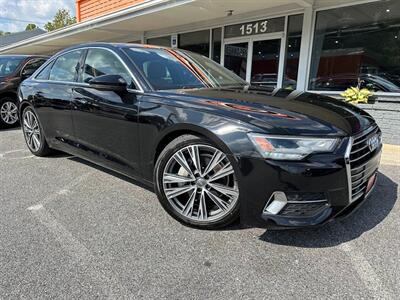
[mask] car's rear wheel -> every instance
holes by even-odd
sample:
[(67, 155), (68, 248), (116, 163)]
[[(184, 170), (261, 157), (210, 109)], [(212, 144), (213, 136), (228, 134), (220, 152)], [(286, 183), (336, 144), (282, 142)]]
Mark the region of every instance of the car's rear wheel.
[(44, 134), (38, 118), (34, 111), (30, 106), (24, 109), (22, 116), (22, 128), (27, 146), (32, 153), (37, 156), (45, 156), (51, 153), (51, 150), (46, 142)]
[(238, 182), (234, 166), (235, 162), (228, 157), (224, 152), (204, 138), (190, 135), (183, 135), (167, 145), (158, 158), (155, 170), (155, 182), (157, 194), (161, 203), (168, 213), (179, 221), (192, 226), (210, 229), (226, 226), (239, 217), (239, 193)]
[(17, 125), (19, 120), (18, 115), (18, 108), (15, 100), (9, 97), (5, 97), (5, 98), (0, 99), (0, 127), (3, 128), (8, 128), (13, 127)]

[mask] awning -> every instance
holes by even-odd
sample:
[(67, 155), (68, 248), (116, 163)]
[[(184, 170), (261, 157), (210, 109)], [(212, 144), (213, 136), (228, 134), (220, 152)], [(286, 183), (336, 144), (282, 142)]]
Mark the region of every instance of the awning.
[[(231, 23), (246, 17), (261, 16), (290, 12), (315, 5), (317, 1), (311, 0), (231, 0), (227, 1), (223, 0), (151, 0), (117, 12), (79, 23), (7, 46), (0, 49), (0, 54), (52, 54), (64, 48), (78, 44), (90, 42), (130, 42), (141, 39), (144, 35), (149, 36), (158, 32), (172, 32), (167, 30), (187, 25), (196, 28), (195, 24), (204, 24), (203, 28), (214, 21), (218, 20), (219, 24)], [(339, 0), (318, 0), (325, 4), (338, 4)], [(228, 11), (233, 11), (233, 15), (228, 17)]]

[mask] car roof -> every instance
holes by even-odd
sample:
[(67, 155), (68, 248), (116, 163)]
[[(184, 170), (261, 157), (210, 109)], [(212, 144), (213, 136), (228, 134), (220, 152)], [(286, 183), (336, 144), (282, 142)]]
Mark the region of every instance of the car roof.
[(110, 48), (110, 49), (115, 48), (122, 48), (131, 47), (140, 48), (167, 49), (172, 49), (169, 47), (154, 45), (143, 44), (131, 43), (111, 43), (97, 42), (93, 42), (91, 43), (85, 43), (72, 46), (64, 49), (58, 52), (57, 55), (76, 49), (85, 48), (95, 47), (99, 47)]
[(0, 57), (27, 57), (25, 58), (34, 57), (47, 57), (49, 56), (43, 55), (35, 55), (19, 54), (0, 54)]

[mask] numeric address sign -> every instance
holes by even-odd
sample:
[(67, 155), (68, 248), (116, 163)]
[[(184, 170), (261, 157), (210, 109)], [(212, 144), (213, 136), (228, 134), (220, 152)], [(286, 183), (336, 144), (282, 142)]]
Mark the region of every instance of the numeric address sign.
[(284, 24), (285, 20), (284, 16), (279, 18), (276, 18), (245, 23), (227, 26), (225, 28), (224, 37), (227, 38), (261, 34), (279, 32), (284, 31)]

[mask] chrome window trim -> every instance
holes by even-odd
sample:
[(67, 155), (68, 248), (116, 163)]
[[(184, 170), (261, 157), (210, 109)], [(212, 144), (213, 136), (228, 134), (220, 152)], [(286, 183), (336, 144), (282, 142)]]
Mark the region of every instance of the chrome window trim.
[[(48, 80), (38, 79), (34, 79), (35, 82), (47, 83), (64, 84), (68, 84), (77, 86), (90, 87), (91, 87), (90, 84), (81, 82), (62, 81)], [(127, 90), (130, 92), (138, 93), (143, 94), (144, 92), (139, 90), (128, 88)]]
[(98, 49), (102, 49), (110, 52), (122, 63), (124, 67), (128, 72), (138, 89), (132, 89), (128, 88), (128, 91), (132, 91), (137, 92), (144, 93), (144, 90), (140, 83), (133, 74), (129, 67), (127, 65), (117, 53), (111, 49), (105, 47), (97, 46), (87, 46), (83, 47), (76, 48), (57, 54), (50, 59), (39, 68), (32, 77), (33, 82), (34, 81), (46, 83), (70, 84), (84, 86), (89, 86), (89, 84), (76, 81), (58, 81), (47, 79), (38, 79), (36, 78), (42, 70), (61, 56), (69, 53), (75, 51), (83, 50)]

